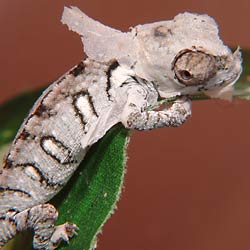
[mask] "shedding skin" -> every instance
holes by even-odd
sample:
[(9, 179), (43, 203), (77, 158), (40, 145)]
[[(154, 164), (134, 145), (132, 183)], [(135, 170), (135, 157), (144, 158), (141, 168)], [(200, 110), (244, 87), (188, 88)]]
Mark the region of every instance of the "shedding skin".
[[(191, 114), (191, 103), (189, 96), (202, 92), (214, 97), (224, 98), (226, 92), (228, 97), (232, 93), (233, 87), (241, 72), (241, 55), (238, 49), (233, 53), (223, 44), (218, 35), (218, 29), (214, 20), (210, 16), (187, 13), (177, 15), (173, 20), (135, 26), (128, 32), (122, 32), (106, 26), (82, 13), (77, 7), (64, 8), (62, 20), (72, 30), (80, 34), (84, 43), (84, 49), (88, 57), (48, 87), (36, 102), (19, 130), (3, 163), (0, 173), (0, 249), (18, 233), (28, 229), (34, 231), (33, 245), (35, 250), (52, 250), (58, 247), (61, 241), (69, 242), (70, 238), (77, 234), (78, 227), (70, 221), (58, 226), (53, 225), (58, 216), (56, 208), (47, 203), (51, 198), (57, 194), (68, 181), (83, 159), (89, 147), (102, 138), (111, 127), (120, 122), (128, 129), (146, 130), (164, 127), (177, 127), (184, 123)], [(176, 101), (164, 109), (155, 109), (161, 101), (171, 97), (176, 97)]]

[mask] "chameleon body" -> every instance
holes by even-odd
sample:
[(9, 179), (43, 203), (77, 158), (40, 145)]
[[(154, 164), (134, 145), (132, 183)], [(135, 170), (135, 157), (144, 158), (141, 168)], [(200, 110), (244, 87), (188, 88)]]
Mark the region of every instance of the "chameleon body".
[[(191, 103), (188, 96), (203, 92), (213, 97), (230, 98), (234, 84), (241, 72), (241, 56), (239, 51), (232, 53), (222, 42), (218, 36), (218, 30), (214, 20), (206, 15), (202, 15), (186, 13), (180, 14), (171, 21), (165, 21), (136, 26), (126, 33), (108, 27), (88, 17), (77, 8), (73, 7), (64, 9), (62, 21), (82, 36), (85, 51), (88, 58), (69, 71), (58, 80), (48, 87), (34, 105), (18, 132), (10, 149), (3, 162), (0, 174), (0, 248), (20, 231), (30, 229), (34, 231), (34, 237), (33, 241), (34, 249), (54, 250), (62, 240), (67, 242), (77, 232), (77, 226), (69, 222), (59, 226), (53, 226), (58, 215), (56, 209), (51, 205), (47, 203), (67, 182), (83, 159), (89, 147), (101, 138), (111, 127), (120, 122), (127, 128), (132, 129), (144, 130), (170, 126), (177, 127), (182, 124), (191, 114)], [(174, 96), (178, 98), (170, 107), (161, 110), (153, 110), (159, 101)]]

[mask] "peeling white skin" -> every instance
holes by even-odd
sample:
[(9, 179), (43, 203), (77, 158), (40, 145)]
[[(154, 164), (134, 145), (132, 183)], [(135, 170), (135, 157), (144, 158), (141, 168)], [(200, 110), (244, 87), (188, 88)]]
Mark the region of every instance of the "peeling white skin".
[[(132, 129), (145, 130), (164, 127), (177, 127), (184, 123), (191, 114), (191, 102), (188, 96), (203, 92), (213, 97), (230, 99), (234, 84), (241, 72), (241, 56), (238, 50), (232, 54), (219, 38), (217, 25), (210, 16), (185, 13), (177, 15), (173, 20), (135, 26), (128, 32), (122, 32), (106, 26), (88, 17), (77, 8), (73, 7), (64, 9), (62, 20), (71, 29), (81, 35), (88, 58), (72, 69), (50, 86), (37, 101), (19, 130), (0, 171), (0, 248), (18, 232), (28, 229), (34, 230), (34, 249), (52, 250), (56, 248), (61, 240), (68, 241), (76, 232), (77, 226), (68, 222), (55, 228), (54, 223), (57, 218), (57, 211), (51, 204), (44, 204), (58, 193), (67, 182), (83, 159), (89, 147), (102, 138), (111, 127), (120, 122), (127, 128)], [(171, 106), (162, 110), (153, 110), (159, 101), (173, 96), (178, 98)]]

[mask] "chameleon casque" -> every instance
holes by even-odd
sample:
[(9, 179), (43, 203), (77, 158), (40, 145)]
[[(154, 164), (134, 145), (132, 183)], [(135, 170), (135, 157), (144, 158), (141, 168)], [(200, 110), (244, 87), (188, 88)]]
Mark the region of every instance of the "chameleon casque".
[[(223, 43), (218, 35), (218, 28), (214, 20), (206, 15), (186, 13), (177, 15), (173, 20), (140, 25), (131, 28), (129, 32), (123, 32), (106, 26), (90, 18), (75, 7), (69, 8), (65, 7), (61, 21), (72, 30), (80, 34), (84, 45), (84, 50), (88, 57), (48, 87), (34, 105), (18, 132), (0, 170), (0, 249), (19, 232), (27, 229), (34, 230), (33, 249), (53, 250), (63, 240), (67, 242), (75, 234), (78, 226), (69, 222), (59, 226), (53, 226), (58, 215), (56, 209), (46, 202), (56, 195), (67, 182), (83, 159), (89, 147), (102, 138), (111, 127), (120, 122), (127, 128), (132, 129), (145, 130), (163, 127), (177, 127), (184, 123), (191, 114), (191, 105), (190, 96), (203, 92), (210, 97), (228, 99), (232, 96), (233, 86), (241, 72), (241, 55), (238, 49), (233, 53)], [(153, 109), (160, 101), (171, 97), (177, 98), (170, 107), (160, 110)]]

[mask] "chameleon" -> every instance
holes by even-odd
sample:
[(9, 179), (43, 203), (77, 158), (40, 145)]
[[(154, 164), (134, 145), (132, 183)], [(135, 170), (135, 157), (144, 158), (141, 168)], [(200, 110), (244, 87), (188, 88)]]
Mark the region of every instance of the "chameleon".
[[(36, 250), (49, 250), (56, 249), (62, 240), (68, 242), (78, 231), (78, 226), (70, 222), (55, 226), (58, 213), (55, 207), (47, 202), (58, 193), (71, 177), (90, 147), (105, 135), (107, 131), (117, 123), (122, 123), (127, 129), (147, 130), (165, 127), (177, 127), (183, 124), (191, 114), (191, 96), (202, 93), (212, 98), (231, 99), (235, 83), (241, 74), (242, 68), (241, 52), (238, 48), (234, 53), (223, 43), (219, 36), (218, 27), (214, 19), (205, 14), (182, 13), (175, 16), (173, 20), (154, 22), (136, 26), (125, 32), (109, 27), (89, 17), (76, 7), (65, 7), (62, 17), (62, 23), (68, 25), (69, 29), (79, 34), (82, 40), (87, 57), (48, 87), (35, 103), (33, 107), (21, 126), (3, 162), (0, 172), (0, 249), (18, 233), (28, 229), (34, 231), (33, 246)], [(159, 102), (175, 97), (172, 104), (163, 108), (156, 108)]]

